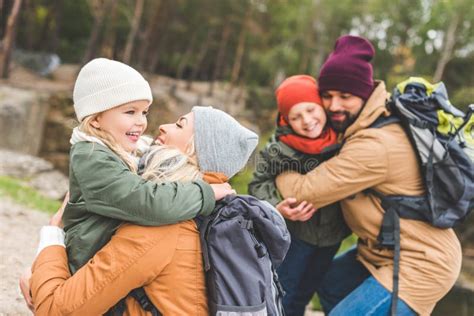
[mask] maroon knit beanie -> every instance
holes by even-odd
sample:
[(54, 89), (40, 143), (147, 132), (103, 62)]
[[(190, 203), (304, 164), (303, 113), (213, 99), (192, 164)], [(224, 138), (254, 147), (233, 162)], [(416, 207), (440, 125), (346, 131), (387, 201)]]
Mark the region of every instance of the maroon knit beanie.
[(329, 90), (333, 90), (350, 93), (367, 100), (371, 94), (374, 87), (372, 66), (370, 63), (375, 53), (374, 48), (367, 39), (357, 36), (346, 35), (341, 37), (336, 41), (334, 50), (322, 66), (318, 80), (320, 92)]

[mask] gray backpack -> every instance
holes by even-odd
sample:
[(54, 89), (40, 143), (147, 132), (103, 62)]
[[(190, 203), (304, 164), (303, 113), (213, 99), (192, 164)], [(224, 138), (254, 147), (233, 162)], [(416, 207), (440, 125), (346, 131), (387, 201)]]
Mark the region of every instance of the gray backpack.
[(284, 315), (282, 303), (283, 290), (279, 282), (275, 270), (282, 262), (289, 248), (290, 242), (290, 236), (284, 220), (277, 210), (267, 202), (259, 200), (254, 197), (245, 195), (228, 196), (218, 203), (213, 214), (199, 219), (198, 224), (201, 236), (201, 240), (208, 293), (208, 299), (210, 315), (229, 316), (244, 316)]

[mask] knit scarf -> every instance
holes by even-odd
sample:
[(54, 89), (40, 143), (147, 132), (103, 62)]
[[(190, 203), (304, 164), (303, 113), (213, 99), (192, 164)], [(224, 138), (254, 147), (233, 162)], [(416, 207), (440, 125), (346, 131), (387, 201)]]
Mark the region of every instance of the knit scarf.
[(329, 127), (325, 127), (322, 132), (320, 136), (314, 139), (301, 136), (296, 134), (288, 123), (284, 119), (280, 114), (277, 119), (277, 128), (276, 135), (279, 140), (290, 147), (300, 152), (307, 154), (318, 154), (322, 152), (324, 148), (333, 145), (337, 143), (337, 135), (335, 131)]
[[(97, 143), (105, 147), (109, 148), (103, 141), (96, 137), (87, 134), (82, 131), (76, 126), (73, 130), (70, 140), (70, 144), (73, 145), (79, 142), (83, 141)], [(152, 137), (146, 136), (141, 136), (137, 143), (137, 153), (142, 154), (148, 150), (153, 141)], [(129, 153), (129, 157), (138, 164), (139, 158), (135, 155)]]

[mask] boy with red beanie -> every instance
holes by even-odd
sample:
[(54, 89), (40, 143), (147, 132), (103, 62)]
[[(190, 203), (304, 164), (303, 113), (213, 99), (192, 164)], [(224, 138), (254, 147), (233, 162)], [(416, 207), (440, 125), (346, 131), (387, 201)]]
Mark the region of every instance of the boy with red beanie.
[[(357, 247), (349, 250), (334, 260), (318, 293), (325, 312), (331, 316), (346, 315), (430, 315), (436, 304), (453, 286), (459, 274), (462, 255), (459, 241), (452, 229), (439, 229), (425, 222), (399, 218), (400, 252), (399, 269), (394, 268), (394, 251), (380, 246), (378, 240), (386, 205), (371, 192), (375, 191), (384, 195), (403, 196), (422, 196), (426, 191), (415, 151), (400, 123), (387, 124), (376, 128), (371, 127), (378, 120), (391, 115), (386, 103), (389, 96), (383, 82), (373, 80), (373, 71), (370, 62), (374, 55), (374, 48), (367, 39), (358, 36), (344, 35), (337, 40), (333, 51), (321, 68), (319, 79), (320, 94), (332, 127), (341, 134), (343, 145), (338, 154), (304, 175), (293, 172), (279, 175), (275, 181), (279, 191), (284, 198), (292, 197), (299, 201), (308, 201), (317, 209), (340, 200), (345, 221), (358, 238)], [(393, 288), (394, 270), (398, 280), (398, 297), (392, 294), (397, 288)], [(285, 211), (290, 212), (291, 208), (286, 206)]]
[[(313, 77), (305, 75), (297, 75), (285, 79), (276, 90), (276, 96), (278, 108), (277, 128), (264, 149), (260, 152), (256, 170), (249, 185), (249, 193), (260, 199), (267, 201), (279, 209), (283, 205), (293, 205), (297, 200), (290, 198), (283, 200), (275, 185), (275, 177), (285, 171), (291, 170), (304, 174), (335, 154), (337, 138), (335, 131), (326, 124), (327, 118), (320, 98), (316, 81)], [(350, 233), (343, 220), (339, 204), (335, 203), (317, 210), (310, 204), (303, 202), (295, 205), (295, 211), (291, 213), (283, 212), (292, 240), (290, 248), (284, 261), (277, 271), (286, 294), (282, 301), (287, 315), (303, 315), (306, 306), (316, 291), (342, 241)]]

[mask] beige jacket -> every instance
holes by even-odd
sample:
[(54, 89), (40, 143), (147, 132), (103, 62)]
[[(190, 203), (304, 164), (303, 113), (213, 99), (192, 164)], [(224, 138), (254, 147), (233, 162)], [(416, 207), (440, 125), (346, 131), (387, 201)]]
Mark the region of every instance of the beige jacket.
[[(345, 143), (339, 155), (325, 162), (306, 175), (291, 173), (283, 174), (276, 179), (277, 186), (283, 197), (295, 197), (299, 200), (306, 200), (318, 208), (337, 201), (341, 201), (344, 217), (348, 225), (359, 238), (358, 249), (358, 259), (383, 286), (392, 291), (393, 252), (375, 248), (384, 212), (378, 198), (361, 192), (371, 187), (384, 194), (413, 195), (420, 195), (424, 192), (422, 180), (415, 152), (400, 124), (393, 124), (380, 128), (368, 128), (379, 116), (390, 114), (384, 105), (388, 96), (384, 83), (380, 82), (368, 100), (358, 118), (345, 132), (343, 136)], [(419, 314), (426, 315), (431, 313), (436, 303), (446, 294), (456, 281), (460, 271), (462, 258), (460, 244), (452, 229), (439, 229), (420, 221), (401, 219), (401, 247), (399, 295), (407, 304)]]

